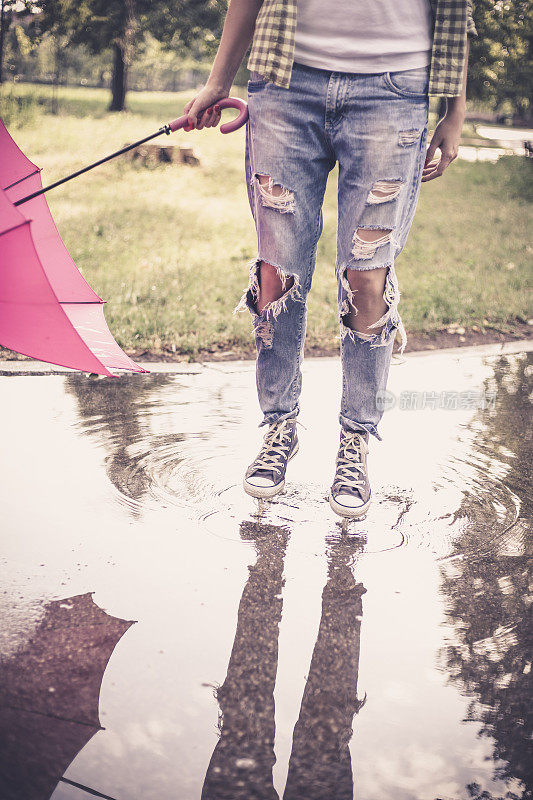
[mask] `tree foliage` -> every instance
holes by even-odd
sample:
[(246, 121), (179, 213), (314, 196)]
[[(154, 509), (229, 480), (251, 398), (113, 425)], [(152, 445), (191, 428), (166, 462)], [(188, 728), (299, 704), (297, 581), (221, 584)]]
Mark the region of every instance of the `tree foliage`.
[(479, 36), (471, 41), (471, 52), (469, 64), (469, 97), (489, 102), (494, 107), (498, 109), (507, 107), (525, 119), (532, 116), (531, 99), (533, 95), (533, 12), (530, 0), (474, 0), (474, 18)]
[(127, 73), (146, 34), (150, 34), (169, 47), (179, 50), (184, 50), (204, 44), (206, 49), (218, 37), (223, 19), (223, 0), (40, 0), (35, 28), (37, 36), (47, 31), (63, 38), (65, 44), (85, 44), (94, 54), (109, 50), (113, 52), (112, 110), (123, 110), (127, 84)]
[(0, 0), (0, 83), (2, 83), (3, 77), (3, 67), (4, 55), (5, 39), (11, 23), (14, 9), (16, 4), (15, 0)]

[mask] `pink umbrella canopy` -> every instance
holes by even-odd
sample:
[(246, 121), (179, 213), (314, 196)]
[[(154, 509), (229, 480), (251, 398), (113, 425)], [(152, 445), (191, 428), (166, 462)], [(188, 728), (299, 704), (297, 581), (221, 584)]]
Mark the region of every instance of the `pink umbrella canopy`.
[(118, 371), (146, 372), (122, 351), (109, 330), (103, 312), (103, 301), (91, 288), (80, 273), (63, 242), (55, 225), (45, 198), (41, 195), (17, 207), (13, 203), (42, 188), (40, 170), (19, 149), (0, 119), (0, 344), (4, 347), (41, 360), (87, 372), (109, 376)]
[[(155, 132), (43, 188), (39, 168), (28, 159), (16, 144), (0, 119), (0, 346), (45, 361), (83, 371), (109, 376), (121, 371), (146, 372), (123, 352), (111, 334), (103, 314), (103, 301), (91, 288), (80, 273), (63, 242), (55, 225), (43, 193), (60, 185), (154, 138), (183, 128), (188, 129), (188, 116), (184, 115), (168, 123)], [(237, 118), (220, 126), (221, 133), (229, 133), (241, 127), (247, 120), (247, 104), (239, 98), (224, 98), (217, 103), (217, 108), (236, 108), (239, 112)]]

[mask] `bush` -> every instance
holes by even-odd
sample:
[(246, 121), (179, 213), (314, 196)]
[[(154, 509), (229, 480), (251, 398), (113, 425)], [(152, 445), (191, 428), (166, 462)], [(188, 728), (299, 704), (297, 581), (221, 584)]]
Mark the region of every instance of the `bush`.
[(34, 95), (29, 93), (25, 94), (16, 94), (14, 89), (4, 90), (0, 94), (0, 117), (7, 127), (21, 127), (32, 120), (35, 116), (39, 103), (38, 98)]

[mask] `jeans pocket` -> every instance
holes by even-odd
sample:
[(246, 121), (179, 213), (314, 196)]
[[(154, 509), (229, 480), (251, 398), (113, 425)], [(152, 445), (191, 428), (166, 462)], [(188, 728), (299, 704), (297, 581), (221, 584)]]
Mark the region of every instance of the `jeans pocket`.
[(405, 70), (387, 72), (384, 73), (384, 77), (385, 83), (390, 90), (403, 97), (420, 98), (426, 98), (428, 91), (430, 66), (419, 67)]
[(247, 84), (247, 89), (248, 93), (251, 93), (259, 91), (267, 86), (268, 82), (266, 78), (257, 72), (251, 72), (250, 79)]

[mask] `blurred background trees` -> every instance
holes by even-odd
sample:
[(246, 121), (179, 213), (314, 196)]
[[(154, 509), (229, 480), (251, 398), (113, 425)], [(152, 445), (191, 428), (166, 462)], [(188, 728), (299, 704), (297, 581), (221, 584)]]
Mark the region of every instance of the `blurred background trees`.
[(474, 18), (479, 36), (471, 42), (468, 89), (470, 98), (485, 101), (490, 107), (526, 121), (532, 118), (531, 100), (533, 96), (533, 7), (530, 0), (474, 0)]
[(11, 24), (15, 4), (15, 0), (0, 0), (0, 84), (3, 80), (3, 73), (4, 51), (7, 32)]
[[(4, 77), (13, 80), (110, 87), (112, 96), (110, 106), (111, 110), (122, 110), (125, 106), (127, 88), (174, 91), (192, 87), (205, 80), (220, 34), (228, 0), (39, 0), (0, 0), (0, 10), (3, 9)], [(533, 12), (530, 0), (474, 0), (474, 16), (479, 35), (471, 44), (469, 75), (469, 99), (502, 115), (532, 123), (531, 98), (533, 94)], [(237, 83), (246, 81), (246, 70), (242, 68)]]
[(198, 66), (200, 75), (205, 74), (208, 61), (214, 51), (220, 33), (226, 7), (224, 0), (41, 0), (37, 3), (28, 1), (0, 0), (17, 8), (9, 13), (10, 26), (5, 25), (6, 53), (9, 73), (15, 80), (39, 80), (49, 83), (69, 83), (98, 86), (108, 85), (111, 90), (110, 110), (120, 111), (125, 108), (127, 88), (175, 90), (184, 86), (176, 80), (176, 73), (184, 69), (189, 72)]
[(199, 56), (198, 45), (207, 39), (214, 40), (219, 30), (222, 14), (222, 4), (216, 0), (39, 0), (39, 8), (33, 28), (34, 32), (33, 38), (38, 41), (48, 32), (54, 39), (63, 38), (62, 48), (72, 45), (84, 45), (92, 55), (111, 54), (112, 62), (110, 111), (120, 111), (124, 109), (128, 82), (128, 72), (148, 34), (159, 41), (163, 47), (172, 48), (175, 54), (182, 54), (194, 47)]

